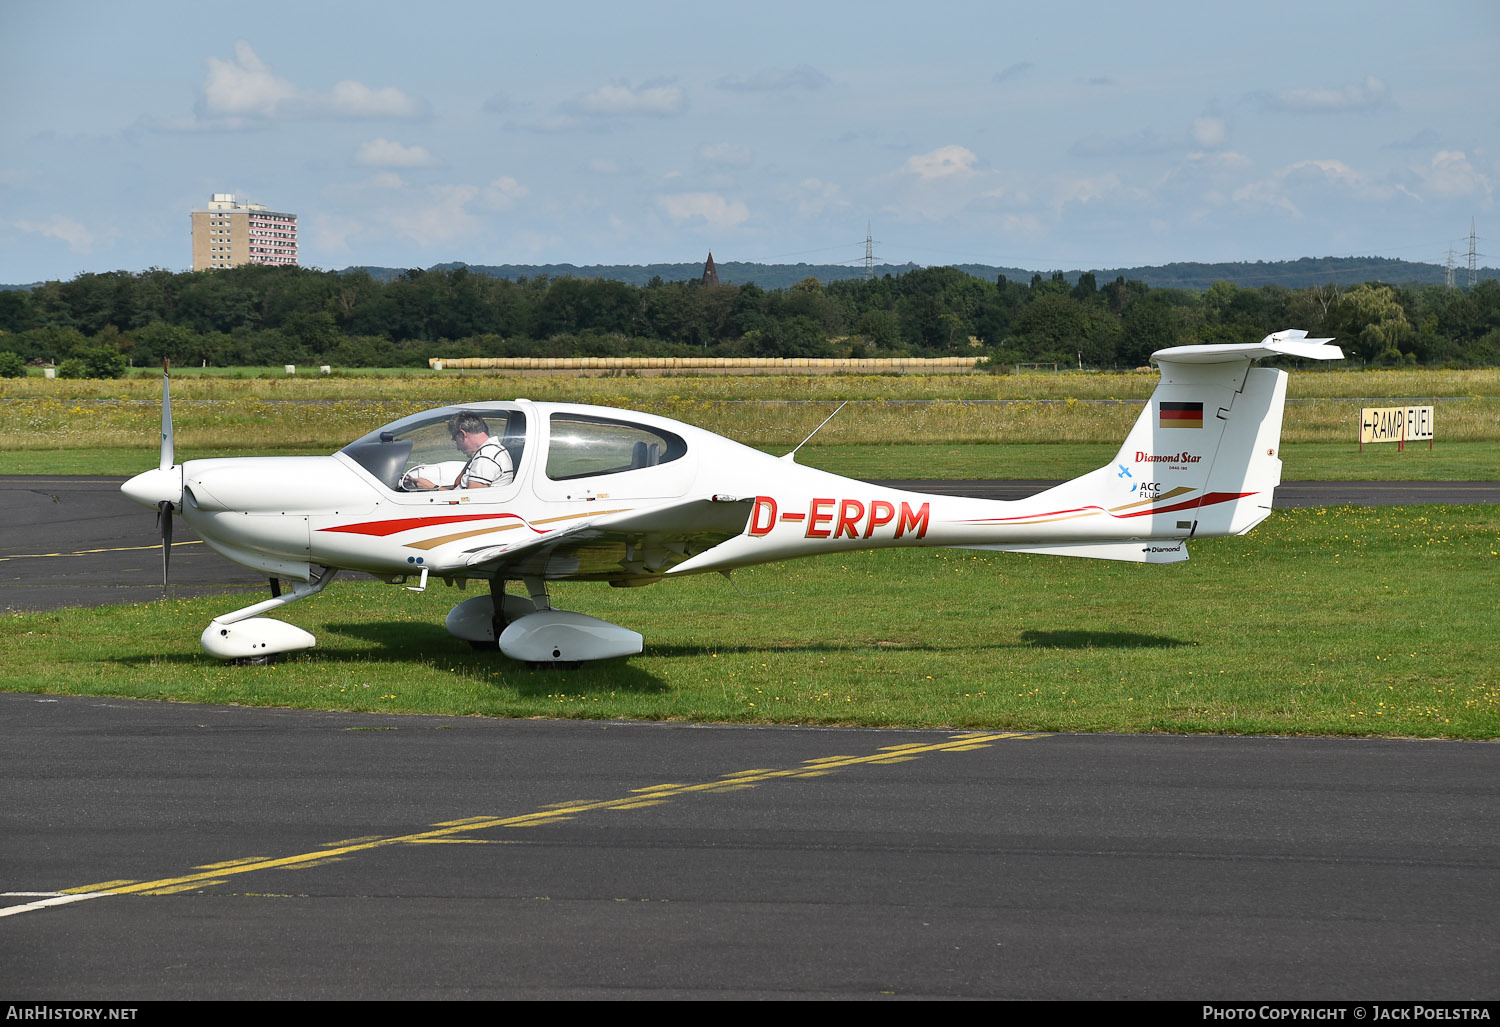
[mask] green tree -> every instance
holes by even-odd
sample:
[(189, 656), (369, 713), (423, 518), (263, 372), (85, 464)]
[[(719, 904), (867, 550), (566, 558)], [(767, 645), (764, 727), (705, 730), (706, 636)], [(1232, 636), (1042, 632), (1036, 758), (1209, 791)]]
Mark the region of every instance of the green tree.
[(767, 357), (807, 358), (827, 357), (830, 352), (827, 339), (817, 321), (805, 316), (795, 316), (788, 319), (771, 322), (765, 331), (758, 333), (752, 343), (753, 355)]
[(281, 334), (312, 354), (324, 354), (332, 352), (338, 345), (340, 336), (336, 320), (332, 314), (326, 311), (299, 311), (289, 314), (280, 328)]
[(1329, 322), (1341, 340), (1347, 340), (1354, 354), (1369, 361), (1393, 362), (1401, 360), (1403, 349), (1408, 348), (1414, 332), (1392, 288), (1384, 285), (1362, 284), (1346, 291), (1330, 313)]
[(1045, 292), (1030, 303), (1018, 316), (1006, 344), (1007, 348), (1014, 348), (1030, 355), (1055, 354), (1070, 356), (1075, 352), (1085, 336), (1084, 310), (1081, 304), (1066, 292), (1055, 291)]
[(36, 320), (36, 312), (30, 293), (23, 289), (0, 290), (0, 331), (19, 332), (27, 330), (35, 326)]
[(858, 333), (869, 345), (882, 350), (888, 350), (896, 346), (900, 339), (900, 321), (893, 312), (885, 310), (871, 310), (860, 316), (856, 329)]
[(1130, 304), (1122, 317), (1120, 338), (1117, 356), (1122, 365), (1128, 367), (1145, 366), (1154, 350), (1177, 345), (1180, 320), (1177, 311), (1162, 298), (1153, 296)]
[(59, 365), (59, 377), (70, 378), (108, 379), (124, 377), (127, 369), (127, 360), (125, 356), (109, 346), (90, 346), (76, 350), (73, 356)]

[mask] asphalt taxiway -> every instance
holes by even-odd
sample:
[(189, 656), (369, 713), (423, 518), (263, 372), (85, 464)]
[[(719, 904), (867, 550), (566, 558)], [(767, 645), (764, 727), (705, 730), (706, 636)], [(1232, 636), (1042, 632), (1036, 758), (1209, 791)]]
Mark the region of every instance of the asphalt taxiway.
[[(735, 727), (344, 714), (0, 693), (0, 994), (11, 1000), (574, 998), (956, 998), (1500, 1000), (1500, 750), (1494, 743)], [(122, 499), (118, 478), (0, 478), (0, 607), (36, 609), (160, 598), (160, 548), (152, 513)], [(1280, 505), (1500, 502), (1497, 483), (1286, 483)], [(178, 521), (171, 594), (264, 589), (263, 581), (209, 553)], [(1017, 499), (1050, 482), (900, 482), (900, 486)]]
[(1500, 786), (1493, 743), (735, 727), (340, 714), (0, 693), (0, 994), (14, 1000), (574, 998), (957, 998), (1419, 1000), (1500, 998)]

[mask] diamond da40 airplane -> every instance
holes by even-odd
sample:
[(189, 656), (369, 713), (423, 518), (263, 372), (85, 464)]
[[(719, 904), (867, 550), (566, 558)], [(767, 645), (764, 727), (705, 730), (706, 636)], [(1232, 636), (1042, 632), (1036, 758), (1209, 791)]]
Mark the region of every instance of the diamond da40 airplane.
[[(473, 579), (489, 583), (488, 592), (459, 602), (446, 617), (452, 635), (530, 663), (574, 663), (639, 653), (643, 637), (630, 629), (550, 606), (548, 581), (585, 580), (626, 587), (821, 553), (899, 546), (951, 547), (1164, 563), (1186, 560), (1189, 538), (1247, 533), (1269, 514), (1282, 465), (1278, 455), (1287, 373), (1255, 365), (1266, 357), (1342, 358), (1339, 348), (1290, 329), (1253, 344), (1172, 347), (1153, 353), (1161, 380), (1112, 463), (1024, 500), (998, 501), (913, 493), (849, 479), (757, 451), (705, 430), (659, 416), (592, 406), (519, 400), (434, 409), (386, 424), (329, 456), (174, 460), (169, 384), (164, 375), (160, 462), (121, 486), (127, 497), (160, 511), (165, 581), (174, 513), (220, 555), (270, 577), (273, 597), (213, 619), (200, 640), (208, 654), (227, 660), (257, 660), (315, 645), (312, 634), (264, 614), (322, 591), (340, 570), (356, 570), (421, 590), (431, 575), (463, 588)], [(507, 594), (508, 582), (520, 582), (527, 595)], [(454, 445), (471, 460), (454, 462)]]

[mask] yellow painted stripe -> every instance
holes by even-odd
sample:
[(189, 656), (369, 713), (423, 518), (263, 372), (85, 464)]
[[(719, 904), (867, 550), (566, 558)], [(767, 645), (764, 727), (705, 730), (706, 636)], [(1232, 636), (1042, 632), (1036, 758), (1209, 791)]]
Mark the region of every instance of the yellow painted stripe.
[(195, 869), (207, 870), (218, 869), (236, 866), (244, 863), (253, 862), (268, 857), (246, 857), (244, 858), (196, 866)]
[[(146, 550), (160, 550), (162, 546), (158, 543), (151, 545), (118, 547), (82, 550), (78, 551), (28, 554), (16, 554), (0, 557), (0, 562), (18, 559), (24, 559), (92, 555), (115, 552), (124, 552)], [(171, 543), (173, 548), (203, 544), (201, 540), (191, 540)]]
[(168, 895), (210, 886), (226, 883), (225, 879), (199, 881), (194, 883), (158, 888), (140, 892), (140, 894), (154, 896)]
[(96, 892), (104, 892), (117, 886), (129, 885), (136, 883), (133, 879), (118, 879), (110, 881), (102, 882), (95, 885), (82, 886), (61, 890), (62, 895)]
[[(451, 822), (427, 830), (335, 845), (310, 852), (222, 865), (215, 869), (149, 881), (114, 881), (65, 891), (66, 900), (107, 895), (161, 894), (222, 883), (231, 876), (264, 870), (305, 868), (353, 854), (390, 846), (450, 840), (481, 830), (540, 826), (570, 819), (575, 815), (605, 810), (631, 809), (672, 799), (724, 790), (725, 782), (720, 779), (696, 784), (669, 784), (634, 790), (628, 797), (557, 804), (547, 809), (518, 815), (468, 818), (460, 823)], [(888, 748), (860, 756), (838, 756), (806, 761), (797, 767), (738, 774), (735, 784), (748, 787), (752, 783), (823, 775), (851, 767), (905, 761), (923, 754), (967, 750), (999, 740), (1028, 740), (1049, 736), (1027, 732), (964, 733), (939, 742), (901, 747), (901, 755), (893, 757)]]

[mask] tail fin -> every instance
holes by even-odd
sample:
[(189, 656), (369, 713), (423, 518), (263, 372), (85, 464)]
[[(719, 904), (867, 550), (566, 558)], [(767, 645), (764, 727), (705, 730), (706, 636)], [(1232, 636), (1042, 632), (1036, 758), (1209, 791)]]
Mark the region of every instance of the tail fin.
[(1281, 462), (1278, 456), (1287, 373), (1253, 366), (1261, 358), (1283, 355), (1319, 359), (1341, 359), (1344, 354), (1327, 339), (1308, 339), (1304, 331), (1288, 330), (1268, 336), (1258, 344), (1181, 346), (1156, 351), (1150, 358), (1160, 366), (1161, 380), (1112, 463), (1055, 488), (1056, 499), (1095, 504), (1108, 510), (1120, 528), (1129, 522), (1129, 538), (1165, 540), (1246, 533), (1270, 513), (1273, 491), (1280, 481)]
[(1274, 488), (1281, 482), (1280, 439), (1287, 378), (1285, 371), (1253, 366), (1262, 358), (1283, 355), (1320, 359), (1341, 359), (1344, 354), (1327, 339), (1308, 339), (1305, 331), (1287, 330), (1268, 336), (1258, 344), (1171, 347), (1151, 355), (1160, 368), (1161, 381), (1116, 458), (1115, 469), (1140, 477), (1136, 491), (1145, 490), (1152, 522), (1188, 536), (1244, 534), (1270, 513)]

